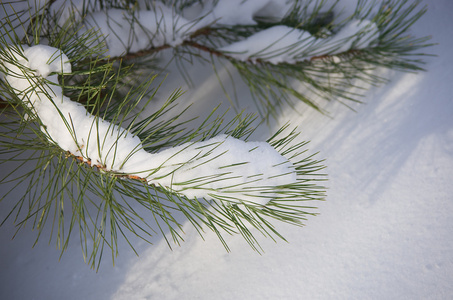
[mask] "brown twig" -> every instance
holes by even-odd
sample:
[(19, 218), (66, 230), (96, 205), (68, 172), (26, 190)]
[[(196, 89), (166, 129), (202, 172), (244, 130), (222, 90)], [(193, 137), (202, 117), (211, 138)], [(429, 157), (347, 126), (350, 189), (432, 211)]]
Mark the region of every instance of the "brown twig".
[(193, 47), (208, 53), (219, 57), (223, 57), (228, 58), (229, 56), (222, 52), (208, 47), (206, 46), (190, 40), (188, 41), (184, 41), (182, 45), (184, 46), (188, 46)]
[(96, 164), (92, 164), (92, 163), (91, 159), (85, 159), (85, 158), (81, 156), (77, 156), (68, 151), (66, 153), (66, 157), (71, 157), (77, 160), (80, 164), (84, 164), (89, 166), (91, 168), (97, 168), (98, 170), (102, 170), (109, 173), (111, 176), (119, 178), (127, 178), (133, 180), (139, 181), (143, 183), (147, 183), (147, 179), (134, 175), (133, 175), (121, 173), (108, 172), (110, 171), (106, 169), (106, 166), (101, 164), (101, 163)]

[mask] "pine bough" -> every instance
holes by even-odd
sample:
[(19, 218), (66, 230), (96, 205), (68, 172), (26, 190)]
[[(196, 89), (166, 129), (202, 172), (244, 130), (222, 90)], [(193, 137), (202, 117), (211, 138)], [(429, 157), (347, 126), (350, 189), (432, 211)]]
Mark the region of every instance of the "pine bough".
[[(109, 1), (58, 0), (24, 3), (26, 10), (18, 11), (3, 3), (4, 20), (1, 24), (0, 79), (2, 104), (1, 165), (15, 167), (0, 180), (8, 189), (0, 200), (5, 201), (15, 190), (24, 189), (24, 196), (15, 202), (5, 220), (13, 218), (20, 230), (29, 221), (38, 231), (38, 240), (49, 217), (57, 228), (56, 239), (62, 251), (68, 246), (70, 233), (78, 227), (85, 257), (93, 267), (98, 266), (105, 244), (116, 257), (118, 233), (129, 242), (130, 233), (148, 241), (157, 227), (166, 239), (169, 235), (177, 244), (182, 238), (182, 215), (202, 234), (205, 227), (214, 231), (228, 250), (222, 234), (240, 233), (255, 250), (260, 251), (255, 235), (257, 230), (266, 236), (283, 238), (270, 221), (277, 220), (301, 226), (307, 215), (314, 215), (314, 207), (305, 202), (324, 199), (324, 189), (318, 182), (324, 180), (321, 163), (303, 149), (307, 143), (295, 143), (298, 132), (282, 128), (266, 142), (249, 142), (254, 117), (240, 115), (225, 124), (223, 115), (216, 116), (216, 111), (196, 129), (170, 114), (182, 92), (177, 89), (163, 106), (150, 115), (143, 114), (157, 90), (154, 84), (155, 76), (137, 80), (142, 75), (159, 69), (153, 58), (161, 51), (173, 48), (174, 56), (184, 72), (182, 59), (209, 61), (215, 66), (215, 59), (229, 61), (248, 85), (257, 105), (257, 111), (265, 118), (276, 113), (280, 103), (299, 99), (316, 109), (321, 110), (309, 96), (294, 86), (294, 82), (304, 83), (315, 97), (356, 100), (349, 90), (365, 80), (375, 85), (385, 80), (370, 72), (378, 66), (412, 71), (420, 69), (421, 60), (415, 58), (415, 50), (425, 47), (427, 38), (418, 39), (405, 35), (408, 29), (425, 11), (403, 1), (359, 1), (354, 13), (343, 17), (337, 8), (337, 1), (330, 5), (325, 1), (225, 1), (139, 1), (135, 2)], [(197, 11), (196, 17), (185, 17)]]

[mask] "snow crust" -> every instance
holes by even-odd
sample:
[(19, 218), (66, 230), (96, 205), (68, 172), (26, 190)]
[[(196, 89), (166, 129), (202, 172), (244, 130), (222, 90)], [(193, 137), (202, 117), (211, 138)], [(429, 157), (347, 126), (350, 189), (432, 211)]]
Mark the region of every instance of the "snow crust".
[[(167, 188), (191, 198), (224, 199), (234, 201), (242, 200), (265, 205), (274, 195), (271, 191), (277, 186), (295, 183), (297, 179), (293, 165), (266, 142), (247, 142), (224, 135), (220, 135), (206, 141), (189, 143), (155, 153), (148, 153), (142, 147), (140, 139), (121, 127), (90, 115), (82, 105), (72, 101), (63, 95), (56, 73), (71, 73), (71, 66), (67, 57), (59, 50), (43, 44), (24, 49), (23, 57), (16, 55), (22, 67), (30, 68), (33, 76), (16, 76), (21, 73), (20, 66), (8, 66), (15, 74), (8, 74), (5, 78), (14, 88), (21, 92), (23, 98), (36, 112), (43, 125), (42, 130), (48, 133), (49, 137), (61, 148), (104, 170), (122, 174), (138, 176), (147, 180), (148, 183)], [(29, 79), (45, 78), (50, 82), (41, 90), (31, 85)]]
[(237, 59), (243, 61), (250, 60), (255, 61), (259, 59), (275, 64), (284, 62), (291, 63), (308, 59), (315, 56), (328, 54), (333, 55), (345, 52), (351, 49), (360, 49), (368, 47), (378, 36), (379, 34), (376, 24), (368, 20), (353, 20), (348, 23), (338, 32), (329, 38), (323, 39), (316, 39), (309, 33), (303, 30), (282, 25), (274, 26), (256, 33), (249, 37), (241, 41), (230, 44), (218, 49)]

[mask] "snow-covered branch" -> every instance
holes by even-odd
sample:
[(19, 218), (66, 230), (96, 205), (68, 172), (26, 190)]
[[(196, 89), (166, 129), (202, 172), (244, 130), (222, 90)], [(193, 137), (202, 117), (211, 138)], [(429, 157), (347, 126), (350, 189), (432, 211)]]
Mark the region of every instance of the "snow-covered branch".
[[(16, 54), (18, 65), (6, 64), (8, 71), (5, 79), (32, 108), (42, 124), (42, 130), (46, 132), (51, 140), (64, 150), (77, 157), (81, 157), (88, 163), (114, 175), (127, 175), (145, 180), (150, 184), (163, 187), (173, 192), (180, 193), (190, 198), (204, 198), (237, 202), (241, 201), (264, 204), (276, 196), (272, 191), (281, 186), (293, 184), (297, 181), (294, 165), (267, 143), (263, 142), (247, 142), (224, 135), (203, 141), (187, 143), (156, 153), (148, 153), (143, 149), (140, 139), (121, 127), (110, 123), (88, 113), (84, 107), (63, 95), (56, 73), (71, 73), (68, 57), (58, 49), (41, 44), (24, 49), (23, 56)], [(49, 84), (39, 84), (44, 78)]]
[(271, 27), (254, 34), (242, 41), (236, 42), (221, 48), (219, 50), (234, 58), (242, 61), (257, 60), (269, 62), (273, 64), (284, 63), (290, 64), (299, 61), (310, 60), (314, 57), (325, 55), (333, 55), (349, 51), (353, 49), (358, 50), (368, 47), (378, 36), (378, 30), (375, 24), (367, 20), (353, 20), (341, 29), (340, 31), (328, 38), (320, 39), (313, 37), (309, 32), (299, 29), (281, 25)]
[[(344, 12), (338, 0), (309, 1), (285, 0), (95, 0), (28, 0), (16, 5), (8, 2), (0, 4), (4, 17), (0, 18), (0, 97), (12, 103), (1, 112), (8, 121), (0, 123), (5, 134), (0, 135), (0, 144), (4, 149), (0, 164), (7, 163), (10, 154), (19, 165), (1, 179), (0, 183), (15, 183), (0, 199), (21, 188), (22, 195), (7, 216), (23, 225), (30, 219), (40, 233), (47, 220), (53, 219), (57, 227), (67, 223), (69, 202), (69, 231), (59, 227), (57, 241), (64, 251), (68, 244), (70, 232), (80, 229), (84, 254), (94, 266), (101, 257), (104, 245), (108, 245), (114, 255), (118, 236), (126, 232), (146, 240), (158, 230), (178, 243), (182, 240), (182, 222), (173, 214), (178, 211), (202, 234), (206, 227), (216, 233), (224, 244), (222, 233), (240, 233), (253, 248), (259, 251), (254, 229), (266, 236), (284, 238), (275, 228), (273, 220), (300, 226), (313, 211), (312, 201), (325, 199), (325, 188), (317, 184), (324, 179), (322, 162), (307, 154), (304, 142), (296, 142), (297, 131), (288, 132), (284, 127), (264, 143), (245, 141), (253, 131), (252, 118), (239, 115), (229, 121), (213, 112), (198, 126), (191, 128), (190, 123), (173, 110), (181, 93), (177, 89), (161, 107), (154, 100), (159, 88), (153, 81), (165, 63), (160, 65), (156, 54), (166, 49), (174, 49), (169, 64), (190, 80), (190, 63), (209, 61), (218, 76), (218, 60), (232, 81), (239, 76), (249, 88), (258, 113), (264, 118), (277, 116), (282, 103), (294, 104), (294, 99), (320, 111), (319, 99), (334, 99), (341, 102), (360, 100), (361, 82), (377, 85), (386, 81), (373, 71), (378, 67), (407, 71), (421, 70), (423, 50), (429, 37), (416, 38), (408, 34), (409, 29), (427, 10), (408, 0), (361, 1)], [(133, 208), (133, 202), (146, 210), (146, 216)], [(220, 82), (225, 92), (235, 83)], [(36, 156), (21, 155), (30, 151)]]
[(249, 0), (219, 1), (214, 5), (207, 5), (197, 18), (188, 20), (171, 8), (159, 3), (154, 3), (151, 9), (101, 9), (94, 7), (94, 11), (83, 17), (83, 0), (70, 2), (66, 1), (57, 1), (51, 5), (51, 11), (58, 16), (58, 22), (61, 26), (71, 18), (82, 20), (83, 26), (80, 31), (80, 35), (89, 30), (93, 30), (99, 33), (99, 41), (105, 42), (106, 46), (104, 55), (112, 57), (120, 57), (148, 50), (152, 52), (156, 52), (167, 48), (181, 46), (191, 46), (218, 56), (241, 61), (268, 62), (273, 64), (284, 63), (292, 63), (326, 55), (333, 55), (348, 51), (352, 49), (356, 50), (366, 48), (379, 36), (377, 27), (373, 22), (366, 20), (353, 20), (344, 25), (341, 30), (327, 38), (315, 38), (308, 31), (283, 25), (276, 25), (257, 32), (242, 40), (219, 47), (213, 47), (201, 44), (193, 40), (199, 30), (205, 28), (215, 28), (219, 26), (233, 26), (256, 25), (255, 17), (261, 17), (270, 18), (274, 20), (281, 20), (294, 5), (284, 1), (271, 0), (263, 1)]

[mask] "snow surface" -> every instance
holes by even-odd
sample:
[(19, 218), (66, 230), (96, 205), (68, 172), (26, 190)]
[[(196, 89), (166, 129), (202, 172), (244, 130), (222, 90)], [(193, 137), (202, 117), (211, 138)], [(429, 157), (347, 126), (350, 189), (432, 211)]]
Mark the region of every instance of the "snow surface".
[[(381, 88), (373, 89), (367, 94), (366, 104), (354, 106), (357, 113), (335, 103), (325, 105), (334, 118), (322, 116), (301, 105), (297, 109), (300, 113), (288, 108), (281, 118), (280, 123), (290, 120), (304, 130), (301, 139), (312, 139), (310, 147), (327, 159), (329, 178), (328, 200), (320, 205), (320, 216), (309, 219), (305, 228), (278, 226), (290, 243), (263, 241), (265, 253), (262, 257), (253, 252), (239, 236), (226, 238), (233, 252), (227, 254), (214, 234), (209, 233), (203, 241), (188, 223), (184, 226), (186, 242), (170, 251), (164, 240), (156, 236), (153, 246), (143, 245), (137, 247), (141, 257), (136, 257), (126, 244), (120, 246), (120, 255), (114, 268), (106, 255), (98, 274), (83, 264), (76, 236), (59, 262), (59, 251), (42, 240), (32, 249), (36, 233), (24, 229), (11, 241), (15, 229), (9, 222), (0, 228), (0, 299), (273, 299), (451, 299), (453, 295), (453, 219), (451, 215), (453, 211), (453, 84), (453, 62), (451, 58), (453, 23), (451, 19), (453, 4), (450, 0), (424, 1), (429, 10), (411, 31), (418, 36), (432, 35), (437, 44), (429, 51), (439, 56), (425, 58), (427, 72), (416, 74), (390, 73), (391, 83)], [(196, 76), (198, 89), (190, 91), (187, 96), (198, 100), (197, 114), (207, 107), (214, 95), (221, 99), (222, 92), (208, 69)], [(244, 107), (253, 102), (245, 88), (240, 95)], [(167, 83), (171, 88), (183, 81), (172, 77)], [(263, 130), (256, 134), (266, 136), (267, 132)]]

